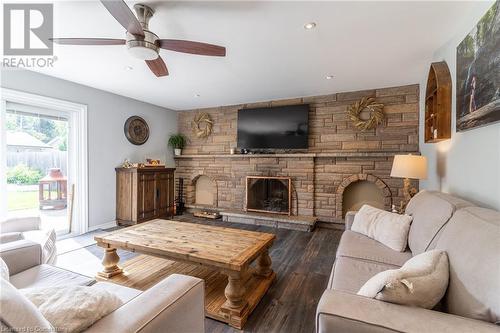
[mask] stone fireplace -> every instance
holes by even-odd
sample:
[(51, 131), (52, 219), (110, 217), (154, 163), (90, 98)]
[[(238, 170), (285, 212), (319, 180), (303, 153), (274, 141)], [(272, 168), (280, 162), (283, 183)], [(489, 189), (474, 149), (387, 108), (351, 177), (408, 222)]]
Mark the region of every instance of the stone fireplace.
[[(175, 157), (176, 167), (176, 177), (186, 179), (186, 207), (210, 206), (220, 212), (230, 213), (242, 221), (256, 218), (260, 214), (247, 209), (274, 211), (278, 205), (281, 213), (285, 210), (281, 205), (286, 198), (273, 196), (263, 200), (247, 199), (247, 176), (272, 177), (291, 177), (291, 196), (289, 200), (290, 217), (286, 214), (273, 214), (273, 221), (312, 220), (316, 219), (324, 223), (343, 223), (345, 211), (355, 209), (365, 203), (389, 209), (393, 203), (397, 206), (404, 197), (402, 179), (389, 177), (395, 154), (418, 153), (419, 85), (406, 86), (339, 93), (329, 95), (208, 108), (178, 112), (178, 131), (188, 137), (188, 144), (183, 150), (183, 155)], [(230, 150), (237, 146), (237, 115), (239, 109), (272, 106), (310, 104), (309, 121), (309, 149), (290, 152), (284, 151), (271, 154), (230, 154)], [(384, 104), (385, 122), (375, 129), (360, 131), (353, 127), (346, 108), (363, 97), (374, 97), (376, 101)], [(192, 133), (191, 122), (196, 112), (208, 112), (214, 121), (213, 133), (207, 138), (198, 138)], [(207, 190), (200, 189), (205, 181), (197, 182), (200, 174), (208, 177), (213, 185), (207, 196), (199, 197), (200, 192), (207, 194)], [(271, 185), (265, 183), (255, 184), (255, 192), (267, 192)], [(412, 185), (418, 187), (418, 181), (412, 181)]]
[(246, 176), (246, 205), (245, 210), (249, 211), (270, 213), (291, 215), (292, 189), (292, 179), (289, 177), (278, 177), (256, 176)]

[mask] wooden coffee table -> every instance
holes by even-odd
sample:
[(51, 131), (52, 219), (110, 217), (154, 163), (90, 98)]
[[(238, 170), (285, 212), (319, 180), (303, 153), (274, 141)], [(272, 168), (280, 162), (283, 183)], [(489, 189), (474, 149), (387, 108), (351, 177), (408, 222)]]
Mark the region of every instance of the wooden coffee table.
[[(249, 316), (268, 289), (276, 276), (271, 267), (271, 259), (268, 252), (275, 238), (273, 234), (158, 219), (105, 234), (96, 236), (97, 245), (104, 248), (103, 271), (97, 274), (97, 279), (109, 281), (143, 290), (170, 274), (177, 273), (197, 276), (205, 279), (206, 295), (205, 307), (207, 316), (227, 323), (241, 329)], [(134, 258), (124, 267), (127, 274), (123, 274), (123, 269), (118, 266), (120, 258), (117, 254), (117, 248), (169, 260), (160, 260), (153, 258)]]

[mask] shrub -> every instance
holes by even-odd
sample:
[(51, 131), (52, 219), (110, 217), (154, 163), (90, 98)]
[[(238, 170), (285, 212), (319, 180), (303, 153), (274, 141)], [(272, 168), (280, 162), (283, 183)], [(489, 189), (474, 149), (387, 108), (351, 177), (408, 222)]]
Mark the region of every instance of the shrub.
[(29, 185), (33, 185), (37, 184), (42, 177), (43, 176), (40, 170), (31, 168), (23, 164), (20, 164), (12, 168), (8, 168), (7, 173), (7, 184)]

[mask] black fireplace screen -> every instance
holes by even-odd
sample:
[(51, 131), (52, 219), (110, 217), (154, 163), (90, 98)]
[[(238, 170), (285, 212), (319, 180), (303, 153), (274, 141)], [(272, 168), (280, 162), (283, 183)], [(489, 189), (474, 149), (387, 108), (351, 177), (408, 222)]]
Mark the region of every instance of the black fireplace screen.
[(246, 192), (247, 198), (246, 211), (252, 211), (285, 214), (291, 215), (291, 178), (287, 177), (274, 177), (252, 176), (248, 176), (247, 179)]

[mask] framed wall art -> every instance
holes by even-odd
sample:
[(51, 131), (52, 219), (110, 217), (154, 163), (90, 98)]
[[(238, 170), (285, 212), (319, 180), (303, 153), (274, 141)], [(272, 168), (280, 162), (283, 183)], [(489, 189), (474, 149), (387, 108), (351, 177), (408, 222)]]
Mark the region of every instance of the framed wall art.
[(474, 28), (457, 47), (456, 115), (456, 130), (460, 131), (482, 126), (500, 121), (500, 15), (499, 0), (497, 0), (485, 14)]

